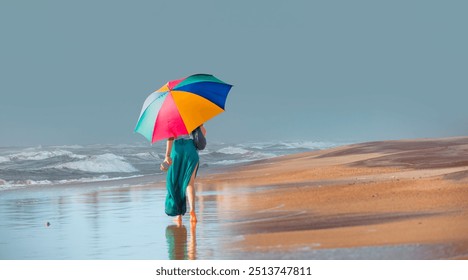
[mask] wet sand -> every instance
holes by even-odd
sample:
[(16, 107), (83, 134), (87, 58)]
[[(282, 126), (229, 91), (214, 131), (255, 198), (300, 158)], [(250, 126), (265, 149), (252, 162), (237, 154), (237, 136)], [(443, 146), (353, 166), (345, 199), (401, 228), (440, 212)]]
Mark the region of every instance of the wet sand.
[(232, 195), (219, 205), (237, 212), (236, 220), (230, 224), (231, 231), (242, 238), (230, 245), (248, 258), (349, 259), (468, 259), (468, 137), (442, 139), (422, 139), (365, 143), (262, 161), (237, 168), (227, 173), (207, 176), (198, 182), (205, 188), (251, 188), (256, 190), (252, 195)]
[(243, 259), (468, 259), (468, 137), (442, 139), (422, 139), (365, 143), (265, 160), (213, 173), (200, 172), (196, 187), (198, 220), (196, 226), (191, 225), (185, 216), (182, 225), (177, 226), (164, 213), (165, 184), (162, 176), (132, 178), (127, 180), (35, 187), (0, 192), (0, 259)]

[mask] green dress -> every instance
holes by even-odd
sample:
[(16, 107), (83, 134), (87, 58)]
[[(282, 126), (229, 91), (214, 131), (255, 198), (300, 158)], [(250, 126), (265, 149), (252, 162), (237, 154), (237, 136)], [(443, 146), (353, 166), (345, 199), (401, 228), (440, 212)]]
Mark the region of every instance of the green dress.
[(166, 229), (166, 242), (167, 240), (169, 259), (172, 260), (188, 260), (187, 243), (187, 230), (185, 226), (170, 225)]
[(196, 169), (198, 170), (199, 156), (192, 139), (178, 139), (173, 142), (171, 154), (172, 163), (168, 170), (166, 184), (167, 192), (165, 204), (165, 211), (167, 215), (172, 216), (183, 215), (187, 212), (186, 201), (186, 189), (193, 173)]

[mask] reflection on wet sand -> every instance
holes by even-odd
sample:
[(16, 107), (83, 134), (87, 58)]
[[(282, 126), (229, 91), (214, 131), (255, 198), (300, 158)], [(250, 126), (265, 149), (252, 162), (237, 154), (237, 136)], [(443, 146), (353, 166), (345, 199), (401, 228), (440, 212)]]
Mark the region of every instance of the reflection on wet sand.
[(168, 258), (171, 260), (196, 260), (196, 223), (192, 223), (190, 230), (190, 235), (188, 240), (186, 227), (182, 224), (170, 225), (166, 228), (166, 239), (168, 246)]

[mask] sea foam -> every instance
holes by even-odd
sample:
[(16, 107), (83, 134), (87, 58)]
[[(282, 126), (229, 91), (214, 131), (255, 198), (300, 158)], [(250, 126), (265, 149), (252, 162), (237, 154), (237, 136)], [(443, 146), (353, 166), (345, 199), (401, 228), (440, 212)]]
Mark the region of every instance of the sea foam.
[(37, 161), (55, 157), (66, 156), (70, 158), (81, 159), (87, 157), (82, 155), (78, 155), (66, 150), (53, 150), (51, 151), (26, 151), (14, 154), (9, 155), (5, 157), (0, 158), (0, 162), (4, 161), (17, 161), (24, 160)]
[(217, 151), (218, 153), (229, 154), (246, 154), (250, 152), (250, 151), (239, 147), (229, 146), (228, 147), (222, 148)]
[(78, 170), (87, 172), (100, 173), (113, 173), (111, 172), (121, 173), (119, 172), (128, 173), (137, 172), (138, 170), (129, 163), (122, 157), (111, 153), (106, 154), (89, 156), (85, 157), (85, 159), (56, 165), (55, 168), (60, 169), (67, 169)]
[(0, 163), (11, 161), (10, 160), (8, 157), (0, 156)]

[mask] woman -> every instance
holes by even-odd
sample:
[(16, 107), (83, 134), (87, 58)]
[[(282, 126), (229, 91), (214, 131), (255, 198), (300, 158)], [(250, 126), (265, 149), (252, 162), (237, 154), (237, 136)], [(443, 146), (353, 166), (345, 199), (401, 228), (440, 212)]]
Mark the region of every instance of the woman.
[[(190, 221), (196, 224), (197, 220), (195, 210), (195, 191), (194, 184), (196, 176), (198, 170), (199, 158), (198, 152), (193, 141), (188, 134), (177, 139), (171, 138), (167, 140), (165, 159), (161, 166), (161, 170), (167, 171), (167, 179), (166, 183), (167, 193), (165, 205), (165, 211), (167, 215), (176, 217), (175, 222), (180, 225), (183, 216), (186, 212), (186, 196), (188, 199), (189, 205)], [(202, 124), (201, 128), (203, 135), (206, 135), (206, 130)]]

